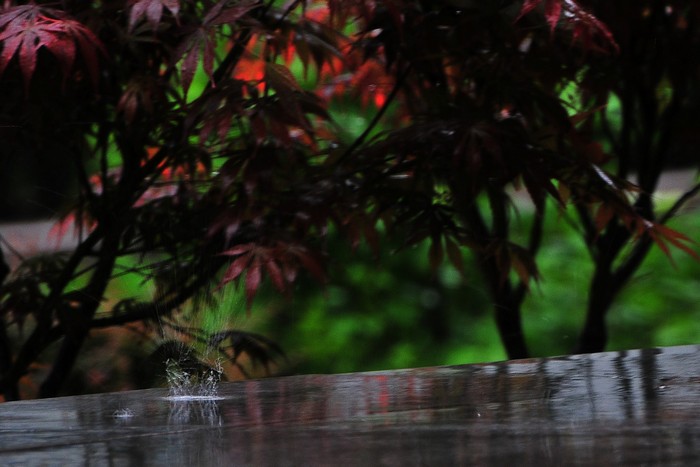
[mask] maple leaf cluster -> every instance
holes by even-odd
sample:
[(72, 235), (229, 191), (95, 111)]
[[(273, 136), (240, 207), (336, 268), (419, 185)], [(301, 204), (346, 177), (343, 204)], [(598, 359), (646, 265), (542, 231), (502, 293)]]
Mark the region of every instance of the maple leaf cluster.
[(89, 28), (72, 18), (63, 11), (34, 4), (9, 7), (0, 13), (0, 42), (2, 42), (2, 51), (0, 55), (0, 74), (2, 74), (15, 56), (27, 86), (35, 71), (40, 50), (44, 49), (51, 53), (59, 64), (66, 80), (74, 70), (77, 51), (79, 50), (86, 69), (95, 87), (99, 78), (99, 57), (104, 54), (104, 49), (100, 41)]
[[(563, 208), (571, 201), (598, 213), (597, 231), (602, 231), (612, 219), (619, 219), (638, 238), (647, 234), (657, 240), (663, 238), (691, 254), (690, 238), (655, 223), (629, 202), (637, 187), (601, 168), (608, 158), (590, 137), (590, 123), (603, 106), (571, 114), (563, 107), (560, 92), (565, 82), (576, 82), (581, 62), (592, 55), (610, 56), (612, 61), (620, 49), (609, 28), (578, 2), (571, 0), (528, 0), (508, 6), (477, 6), (469, 2), (435, 2), (429, 7), (420, 2), (403, 1), (375, 2), (329, 2), (333, 16), (359, 18), (357, 44), (366, 56), (383, 63), (388, 82), (402, 87), (399, 102), (412, 116), (405, 128), (392, 129), (358, 151), (358, 158), (366, 157), (366, 166), (375, 170), (368, 196), (379, 209), (395, 213), (389, 217), (410, 228), (409, 243), (432, 238), (431, 263), (438, 264), (442, 249), (440, 237), (450, 237), (458, 245), (487, 252), (498, 252), (500, 266), (511, 264), (524, 282), (538, 275), (531, 252), (504, 241), (506, 219), (487, 230), (479, 213), (465, 217), (465, 211), (485, 193), (495, 213), (508, 210), (500, 204), (510, 196), (494, 195), (508, 186), (524, 187), (537, 208), (542, 210), (546, 197), (552, 198)], [(511, 267), (499, 267), (503, 281)], [(544, 18), (547, 29), (536, 26)], [(539, 60), (548, 56), (549, 64)]]
[(518, 18), (520, 18), (539, 8), (543, 9), (543, 13), (550, 28), (550, 32), (554, 33), (555, 28), (564, 28), (570, 30), (572, 41), (580, 41), (586, 49), (602, 52), (611, 50), (619, 52), (619, 47), (608, 27), (591, 13), (573, 0), (526, 0), (523, 5)]

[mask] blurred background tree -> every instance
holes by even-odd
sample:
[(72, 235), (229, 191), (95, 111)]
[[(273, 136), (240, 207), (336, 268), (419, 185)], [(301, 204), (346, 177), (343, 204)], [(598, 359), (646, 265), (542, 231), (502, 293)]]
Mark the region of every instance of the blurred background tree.
[[(128, 325), (140, 335), (157, 336), (149, 360), (157, 367), (170, 357), (206, 366), (188, 347), (225, 357), (231, 366), (248, 375), (247, 359), (267, 366), (283, 347), (290, 352), (283, 371), (345, 371), (513, 358), (606, 349), (609, 324), (614, 348), (691, 342), (697, 328), (685, 326), (682, 314), (661, 337), (653, 335), (660, 314), (624, 286), (646, 274), (665, 279), (668, 264), (649, 252), (654, 243), (668, 256), (675, 255), (666, 245), (694, 257), (684, 232), (693, 232), (698, 222), (687, 218), (677, 231), (664, 227), (700, 189), (696, 181), (672, 200), (657, 199), (659, 176), (676, 157), (698, 164), (688, 149), (697, 117), (692, 78), (698, 71), (698, 8), (671, 1), (620, 2), (538, 0), (462, 1), (183, 2), (159, 0), (101, 2), (95, 9), (83, 2), (39, 3), (9, 2), (0, 13), (0, 82), (6, 96), (0, 107), (3, 167), (28, 166), (33, 177), (51, 162), (65, 172), (56, 186), (36, 180), (41, 189), (27, 192), (32, 205), (67, 213), (57, 230), (76, 229), (76, 250), (25, 259), (3, 278), (0, 300), (0, 381), (6, 400), (22, 396), (21, 381), (29, 373), (40, 381), (39, 396), (82, 390), (71, 385), (70, 375), (100, 363), (77, 360), (94, 330)], [(7, 217), (20, 216), (17, 188), (5, 196)], [(698, 267), (684, 256), (675, 259), (690, 282)], [(241, 314), (257, 294), (256, 311), (243, 327)], [(673, 294), (676, 305), (686, 311), (695, 298)], [(40, 196), (48, 190), (60, 192), (60, 204)], [(609, 313), (621, 293), (629, 304)], [(547, 310), (539, 310), (543, 298), (555, 301)], [(318, 282), (327, 284), (321, 297)]]

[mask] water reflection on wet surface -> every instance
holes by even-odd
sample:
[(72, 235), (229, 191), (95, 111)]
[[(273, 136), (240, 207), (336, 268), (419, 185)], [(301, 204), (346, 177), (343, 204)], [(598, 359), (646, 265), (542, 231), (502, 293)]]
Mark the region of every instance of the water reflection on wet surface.
[(700, 464), (700, 345), (657, 350), (631, 351), (504, 363), (325, 376), (311, 375), (221, 384), (217, 400), (167, 400), (168, 390), (151, 390), (0, 404), (0, 465), (42, 465), (449, 465), (488, 464), (501, 465)]

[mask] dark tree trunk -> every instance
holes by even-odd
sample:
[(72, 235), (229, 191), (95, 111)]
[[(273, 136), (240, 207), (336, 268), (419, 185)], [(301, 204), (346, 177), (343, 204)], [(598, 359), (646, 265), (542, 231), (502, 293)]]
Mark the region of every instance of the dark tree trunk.
[(620, 279), (613, 271), (613, 259), (617, 256), (629, 234), (619, 226), (612, 226), (598, 242), (598, 251), (604, 253), (599, 253), (595, 259), (595, 269), (590, 285), (588, 297), (586, 320), (575, 349), (573, 353), (592, 353), (604, 351), (607, 343), (608, 337), (606, 322), (606, 316), (613, 302), (621, 287)]
[(606, 315), (611, 306), (614, 295), (610, 290), (602, 289), (596, 290), (592, 287), (589, 298), (586, 320), (574, 353), (592, 353), (604, 351), (607, 343), (608, 337), (606, 321)]
[(573, 353), (591, 353), (605, 351), (608, 339), (606, 317), (615, 299), (622, 289), (626, 285), (642, 263), (653, 243), (649, 237), (638, 239), (634, 248), (619, 265), (614, 265), (614, 259), (620, 256), (625, 244), (629, 239), (630, 233), (619, 225), (613, 224), (608, 229), (604, 235), (599, 238), (596, 245), (595, 268), (589, 291), (586, 320), (575, 349)]
[(57, 396), (63, 384), (73, 368), (77, 358), (92, 326), (92, 321), (111, 277), (118, 252), (119, 244), (120, 230), (114, 225), (108, 232), (103, 242), (98, 263), (88, 285), (81, 291), (82, 301), (81, 305), (74, 309), (66, 310), (65, 323), (68, 327), (52, 369), (47, 377), (40, 387), (39, 397), (44, 398)]
[(526, 343), (522, 326), (520, 307), (509, 297), (503, 297), (503, 299), (496, 301), (494, 306), (495, 310), (495, 317), (500, 337), (507, 353), (509, 359), (517, 359), (528, 358), (529, 354)]
[(6, 331), (5, 322), (0, 319), (0, 392), (3, 394), (6, 401), (17, 400), (19, 399), (19, 393), (17, 381), (8, 378), (12, 365), (12, 359), (9, 339)]
[(41, 398), (56, 397), (58, 394), (66, 378), (72, 370), (84, 342), (88, 334), (88, 329), (80, 330), (72, 329), (64, 338), (54, 364), (50, 372), (45, 381), (41, 384), (38, 396)]
[(530, 358), (523, 330), (520, 308), (524, 297), (524, 293), (522, 287), (514, 287), (509, 279), (503, 277), (495, 258), (491, 255), (481, 255), (480, 262), (482, 272), (487, 282), (492, 300), (494, 305), (495, 319), (501, 340), (507, 353), (509, 359), (517, 359)]
[[(12, 365), (12, 358), (9, 339), (7, 335), (4, 320), (0, 316), (0, 391), (4, 396), (5, 400), (17, 400), (19, 397), (18, 388), (16, 383), (5, 379)], [(10, 271), (5, 261), (2, 250), (0, 248), (0, 285), (1, 287)]]

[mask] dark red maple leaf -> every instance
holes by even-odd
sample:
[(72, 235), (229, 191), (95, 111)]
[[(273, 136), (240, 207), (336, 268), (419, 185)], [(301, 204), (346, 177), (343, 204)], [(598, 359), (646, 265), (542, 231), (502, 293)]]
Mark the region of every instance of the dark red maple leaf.
[(221, 281), (220, 286), (238, 279), (246, 272), (245, 287), (248, 309), (250, 309), (253, 300), (262, 282), (263, 273), (266, 272), (275, 287), (281, 292), (287, 292), (290, 287), (296, 279), (298, 269), (300, 265), (305, 269), (321, 283), (326, 283), (326, 275), (320, 257), (307, 247), (296, 244), (290, 244), (278, 241), (272, 246), (257, 245), (253, 243), (248, 243), (235, 246), (221, 253), (221, 255), (235, 258), (227, 269)]
[(98, 38), (84, 25), (72, 19), (62, 11), (31, 4), (8, 8), (0, 13), (0, 43), (2, 47), (0, 54), (0, 75), (2, 75), (14, 57), (18, 57), (19, 65), (27, 87), (35, 71), (39, 50), (45, 48), (54, 55), (62, 69), (64, 79), (68, 77), (74, 66), (77, 48), (79, 49), (93, 84), (97, 86), (99, 69), (98, 58), (99, 53), (105, 54), (104, 48)]
[[(611, 32), (607, 26), (573, 0), (524, 0), (518, 19), (523, 17), (537, 8), (544, 3), (544, 16), (553, 33), (560, 20), (565, 22), (572, 31), (573, 40), (579, 40), (585, 48), (595, 50), (604, 51), (608, 47), (618, 51), (618, 46)], [(603, 47), (596, 44), (594, 38), (602, 39)]]
[(203, 69), (210, 79), (211, 83), (215, 85), (213, 75), (216, 50), (216, 31), (215, 26), (226, 24), (232, 24), (239, 20), (250, 11), (261, 6), (256, 2), (244, 2), (225, 9), (226, 2), (219, 2), (210, 9), (205, 16), (201, 25), (185, 38), (183, 42), (179, 45), (174, 54), (175, 62), (181, 62), (180, 66), (182, 85), (185, 95), (191, 84), (201, 56)]
[(555, 28), (561, 14), (563, 0), (524, 0), (519, 16), (519, 18), (531, 12), (541, 4), (544, 2), (545, 14), (546, 19), (552, 30)]
[(157, 28), (161, 20), (164, 8), (168, 10), (176, 19), (180, 9), (180, 4), (179, 0), (129, 0), (128, 4), (130, 8), (128, 30), (132, 31), (134, 27), (144, 16), (153, 29)]

